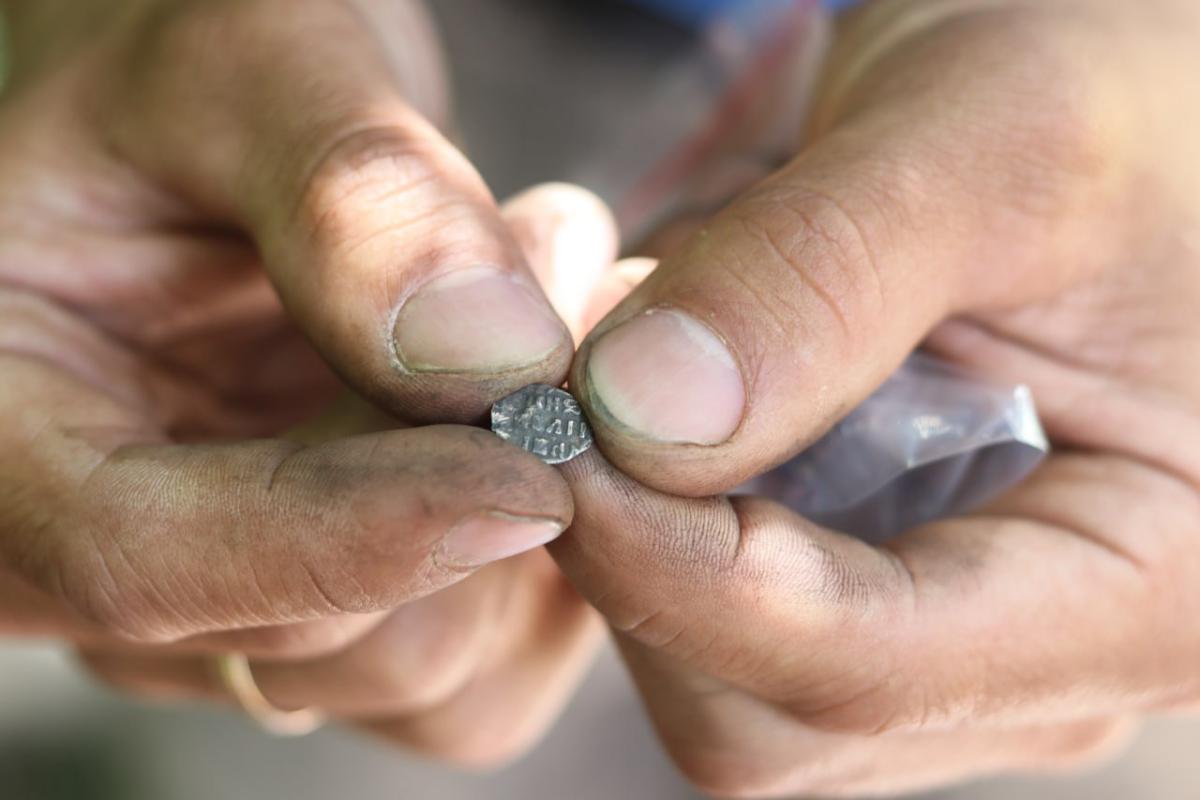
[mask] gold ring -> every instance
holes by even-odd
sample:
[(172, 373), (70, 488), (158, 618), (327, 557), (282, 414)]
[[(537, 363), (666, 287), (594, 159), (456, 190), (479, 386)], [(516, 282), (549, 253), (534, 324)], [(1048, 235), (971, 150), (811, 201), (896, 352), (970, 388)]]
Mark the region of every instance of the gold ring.
[(309, 735), (324, 726), (325, 716), (313, 708), (290, 711), (280, 709), (272, 704), (264, 695), (255, 680), (248, 657), (239, 653), (220, 655), (213, 660), (220, 681), (246, 714), (268, 732), (281, 737), (299, 737)]

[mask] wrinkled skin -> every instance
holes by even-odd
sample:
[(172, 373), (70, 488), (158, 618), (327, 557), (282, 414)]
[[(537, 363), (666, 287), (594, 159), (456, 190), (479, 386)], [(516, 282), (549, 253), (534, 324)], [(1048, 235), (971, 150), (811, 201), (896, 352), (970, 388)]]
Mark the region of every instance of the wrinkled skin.
[[(1004, 770), (1058, 769), (1109, 754), (1140, 715), (1199, 704), (1200, 385), (1194, 371), (1200, 296), (1199, 12), (1185, 0), (879, 0), (844, 26), (807, 142), (790, 165), (711, 220), (585, 340), (572, 383), (590, 404), (604, 456), (586, 457), (557, 473), (464, 427), (365, 433), (398, 425), (355, 403), (280, 437), (336, 391), (327, 363), (360, 394), (410, 422), (469, 422), (508, 387), (565, 374), (569, 345), (533, 366), (488, 370), (396, 371), (386, 313), (446, 261), (552, 278), (581, 254), (611, 252), (611, 229), (601, 209), (560, 194), (499, 215), (470, 167), (425, 120), (445, 122), (429, 68), (403, 43), (429, 41), (413, 17), (363, 26), (363, 16), (412, 6), (318, 1), (15, 3), (17, 65), (0, 110), (0, 625), (77, 642), (103, 679), (151, 697), (220, 697), (203, 656), (235, 648), (254, 657), (264, 691), (284, 708), (313, 704), (435, 755), (477, 765), (504, 760), (531, 742), (584, 664), (595, 632), (585, 608), (534, 553), (463, 578), (436, 556), (455, 521), (482, 509), (574, 525), (552, 548), (570, 579), (612, 625), (667, 749), (696, 784), (718, 795), (887, 794)], [(885, 549), (819, 529), (763, 499), (702, 499), (780, 461), (829, 428), (923, 340), (932, 350), (1005, 380), (1029, 383), (1058, 452), (1029, 483), (975, 515), (909, 532)], [(651, 306), (692, 314), (729, 350), (741, 395), (728, 439), (700, 446), (650, 441), (604, 415), (588, 368), (601, 336)], [(598, 288), (595, 305), (606, 308), (647, 265), (625, 264)], [(569, 220), (606, 247), (564, 247), (555, 231)], [(348, 35), (294, 47), (295, 38), (333, 25)]]
[[(577, 520), (551, 550), (574, 583), (611, 623), (663, 740), (684, 772), (710, 793), (738, 796), (893, 794), (994, 772), (1060, 769), (1108, 756), (1144, 714), (1195, 709), (1200, 700), (1200, 455), (1200, 150), (1193, 132), (1200, 117), (1200, 6), (1189, 2), (951, 2), (880, 0), (851, 15), (841, 29), (807, 142), (789, 165), (733, 202), (688, 240), (583, 343), (572, 381), (592, 414), (602, 452), (568, 466)], [(1029, 482), (974, 514), (921, 527), (878, 549), (820, 528), (761, 498), (697, 499), (726, 489), (795, 453), (869, 393), (923, 340), (929, 349), (988, 376), (1031, 385), (1057, 451)], [(684, 357), (686, 341), (661, 350), (667, 310), (691, 316), (707, 351)], [(655, 342), (621, 322), (653, 319)], [(686, 416), (705, 397), (704, 415)]]

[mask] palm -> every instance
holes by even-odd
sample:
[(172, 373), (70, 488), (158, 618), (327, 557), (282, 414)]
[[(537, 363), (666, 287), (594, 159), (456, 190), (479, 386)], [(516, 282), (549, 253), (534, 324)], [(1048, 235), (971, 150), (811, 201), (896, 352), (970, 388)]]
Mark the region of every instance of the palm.
[(74, 318), (64, 326), (40, 317), (57, 309), (35, 310), (19, 337), (45, 353), (69, 352), (75, 345), (63, 336), (98, 336), (104, 344), (89, 351), (90, 368), (105, 390), (144, 402), (145, 426), (184, 439), (272, 434), (308, 415), (329, 397), (335, 384), (331, 374), (285, 314), (260, 265), (253, 244), (176, 196), (165, 192), (111, 155), (96, 151), (79, 127), (62, 119), (75, 97), (65, 90), (52, 97), (36, 95), (37, 110), (18, 92), (0, 112), (0, 273), (10, 303), (33, 304), (32, 295), (48, 299)]

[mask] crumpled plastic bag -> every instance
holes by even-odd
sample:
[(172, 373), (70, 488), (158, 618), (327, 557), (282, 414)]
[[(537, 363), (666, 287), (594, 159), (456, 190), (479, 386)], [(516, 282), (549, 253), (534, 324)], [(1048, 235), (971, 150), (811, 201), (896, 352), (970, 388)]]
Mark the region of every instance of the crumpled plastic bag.
[(983, 380), (939, 359), (918, 352), (873, 395), (808, 450), (782, 466), (750, 482), (738, 492), (768, 496), (816, 522), (876, 544), (920, 524), (974, 510), (1025, 478), (1047, 455), (1049, 446), (1028, 387), (1000, 385)]

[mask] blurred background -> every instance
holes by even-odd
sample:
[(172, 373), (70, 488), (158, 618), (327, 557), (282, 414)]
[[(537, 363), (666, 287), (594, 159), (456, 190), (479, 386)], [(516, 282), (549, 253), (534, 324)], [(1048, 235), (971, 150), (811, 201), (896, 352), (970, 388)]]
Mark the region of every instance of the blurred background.
[[(522, 799), (697, 798), (675, 775), (658, 746), (614, 654), (607, 651), (561, 721), (532, 757), (497, 775), (462, 775), (415, 759), (364, 738), (332, 730), (298, 741), (272, 740), (236, 714), (216, 709), (142, 708), (87, 682), (64, 655), (47, 645), (0, 642), (0, 800), (265, 800), (518, 798)], [(677, 198), (669, 174), (647, 188), (645, 178), (669, 164), (690, 130), (705, 124), (756, 47), (744, 28), (699, 34), (677, 20), (655, 19), (612, 0), (433, 0), (455, 61), (462, 137), (469, 152), (500, 197), (545, 180), (576, 180), (598, 191), (620, 208), (626, 228), (637, 229)], [(1200, 796), (1200, 721), (1155, 720), (1120, 761), (1082, 776), (994, 780), (931, 795), (940, 799), (1119, 800), (1193, 800)], [(795, 34), (802, 52), (788, 86), (791, 102), (803, 106), (805, 78), (825, 32), (818, 21)], [(780, 131), (757, 131), (767, 148)]]

